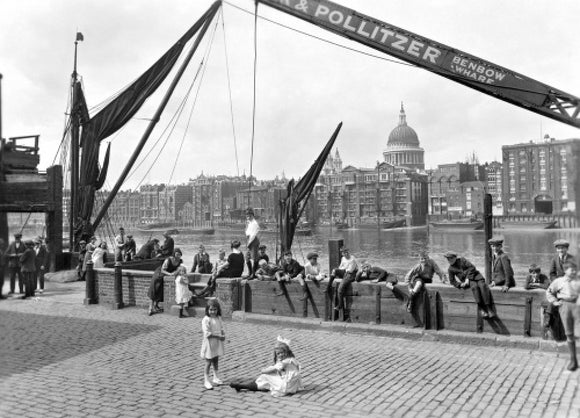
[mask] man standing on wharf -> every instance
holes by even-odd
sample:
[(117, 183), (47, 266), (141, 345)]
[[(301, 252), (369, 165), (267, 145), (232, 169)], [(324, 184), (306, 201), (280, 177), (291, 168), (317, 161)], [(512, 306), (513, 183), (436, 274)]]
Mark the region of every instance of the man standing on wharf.
[(260, 245), (258, 235), (260, 231), (259, 225), (255, 218), (253, 208), (248, 208), (246, 212), (246, 217), (247, 223), (246, 227), (245, 234), (247, 238), (247, 248), (251, 255), (252, 265), (251, 271), (248, 272), (249, 278), (253, 278), (258, 268), (258, 252)]

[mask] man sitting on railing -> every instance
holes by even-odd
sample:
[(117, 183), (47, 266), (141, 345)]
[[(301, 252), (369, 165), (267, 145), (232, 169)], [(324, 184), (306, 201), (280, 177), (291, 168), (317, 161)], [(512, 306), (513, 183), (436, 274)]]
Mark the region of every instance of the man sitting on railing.
[(426, 251), (424, 251), (419, 254), (419, 263), (412, 268), (405, 276), (405, 282), (408, 286), (409, 290), (409, 294), (407, 300), (407, 311), (412, 314), (417, 323), (416, 326), (423, 326), (422, 321), (416, 313), (415, 307), (424, 295), (425, 289), (425, 284), (429, 284), (432, 283), (434, 275), (438, 275), (442, 283), (447, 283), (447, 276), (439, 267), (435, 261), (431, 259)]
[(283, 258), (280, 264), (280, 269), (275, 274), (276, 280), (280, 283), (281, 291), (275, 294), (278, 296), (284, 296), (285, 294), (283, 282), (289, 282), (293, 279), (298, 280), (303, 290), (303, 297), (300, 299), (303, 300), (307, 297), (308, 291), (305, 285), (304, 278), (304, 268), (297, 260), (293, 259), (291, 250), (288, 250), (284, 252)]
[(355, 257), (351, 255), (349, 249), (343, 247), (341, 262), (338, 268), (332, 271), (329, 280), (328, 291), (332, 293), (332, 285), (335, 278), (337, 277), (342, 279), (337, 291), (335, 309), (336, 311), (343, 310), (343, 319), (348, 322), (350, 319), (344, 312), (344, 295), (348, 286), (355, 280), (358, 269), (358, 263)]
[(475, 300), (479, 308), (481, 313), (484, 318), (492, 318), (496, 317), (495, 307), (493, 306), (490, 289), (486, 283), (485, 279), (472, 263), (462, 257), (458, 257), (456, 253), (452, 251), (448, 251), (443, 255), (448, 261), (449, 265), (448, 272), (450, 283), (455, 287), (461, 289), (471, 288)]

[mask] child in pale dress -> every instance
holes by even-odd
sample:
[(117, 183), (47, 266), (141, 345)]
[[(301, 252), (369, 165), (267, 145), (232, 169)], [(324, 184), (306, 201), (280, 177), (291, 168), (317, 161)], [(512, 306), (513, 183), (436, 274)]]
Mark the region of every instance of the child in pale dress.
[(245, 389), (252, 391), (270, 391), (273, 397), (279, 397), (293, 394), (302, 389), (302, 382), (300, 372), (301, 368), (289, 347), (290, 341), (278, 336), (277, 342), (274, 348), (274, 365), (262, 369), (261, 373), (256, 380), (240, 379), (236, 379), (230, 383), (231, 387), (238, 391)]
[(187, 276), (187, 268), (181, 264), (176, 270), (175, 287), (175, 301), (180, 307), (179, 317), (181, 318), (189, 316), (187, 309), (184, 309), (185, 305), (188, 304), (189, 300), (191, 299), (192, 295), (188, 287), (189, 282)]
[[(202, 343), (200, 357), (205, 360), (204, 379), (204, 387), (209, 390), (213, 389), (213, 385), (219, 385), (224, 384), (218, 375), (218, 358), (224, 354), (224, 349), (225, 333), (221, 316), (221, 308), (217, 299), (212, 299), (208, 301), (205, 311), (205, 315), (202, 321), (203, 342)], [(213, 366), (213, 380), (210, 381), (209, 375), (212, 364)]]

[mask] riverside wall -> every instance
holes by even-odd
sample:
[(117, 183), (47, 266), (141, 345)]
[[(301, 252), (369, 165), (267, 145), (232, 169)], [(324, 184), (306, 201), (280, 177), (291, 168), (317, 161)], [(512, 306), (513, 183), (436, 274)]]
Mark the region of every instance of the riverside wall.
[[(446, 284), (428, 284), (424, 300), (417, 313), (426, 329), (492, 333), (504, 335), (524, 336), (545, 338), (543, 323), (543, 312), (547, 304), (544, 291), (515, 288), (504, 294), (500, 289), (491, 288), (498, 318), (491, 320), (482, 318), (470, 290), (460, 290)], [(216, 296), (221, 303), (223, 317), (231, 317), (234, 311), (240, 311), (257, 314), (316, 319), (320, 321), (341, 321), (336, 316), (328, 289), (328, 282), (315, 283), (307, 281), (309, 290), (307, 300), (298, 300), (303, 295), (302, 288), (296, 283), (288, 283), (281, 287), (276, 281), (249, 281), (239, 278), (217, 279)], [(388, 324), (414, 326), (415, 321), (412, 315), (406, 311), (406, 305), (401, 295), (406, 292), (406, 285), (397, 284), (395, 292), (387, 288), (384, 283), (358, 282), (349, 287), (346, 293), (346, 308), (353, 323), (370, 324)], [(134, 306), (146, 308), (149, 304), (148, 292), (153, 272), (132, 270), (124, 270), (122, 279), (123, 301), (125, 306)], [(96, 292), (99, 304), (114, 305), (114, 269), (95, 269)], [(174, 304), (175, 286), (173, 277), (164, 277), (164, 312), (169, 312)], [(204, 284), (210, 275), (188, 274), (190, 283)], [(340, 280), (336, 279), (331, 292), (335, 291)], [(202, 298), (197, 304), (202, 307), (205, 302)]]

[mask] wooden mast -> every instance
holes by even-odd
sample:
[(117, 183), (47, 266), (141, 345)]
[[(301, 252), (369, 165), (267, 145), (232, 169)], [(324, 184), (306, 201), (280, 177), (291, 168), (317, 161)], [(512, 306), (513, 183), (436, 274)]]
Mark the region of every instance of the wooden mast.
[(70, 250), (74, 252), (74, 232), (75, 222), (78, 216), (77, 198), (78, 194), (77, 192), (79, 180), (79, 163), (80, 145), (79, 141), (80, 131), (80, 126), (79, 115), (75, 106), (77, 99), (76, 83), (78, 82), (77, 63), (77, 58), (78, 42), (83, 38), (78, 31), (75, 39), (73, 72), (71, 76), (71, 112), (70, 165), (70, 193), (69, 222), (69, 234)]
[(197, 49), (213, 18), (222, 4), (219, 2), (215, 2), (201, 19), (195, 25), (203, 25), (191, 49), (188, 53), (167, 91), (136, 148), (129, 160), (126, 166), (118, 180), (100, 209), (93, 223), (93, 228), (96, 230), (106, 213), (109, 207), (134, 164), (157, 123), (171, 96), (187, 67), (193, 55)]

